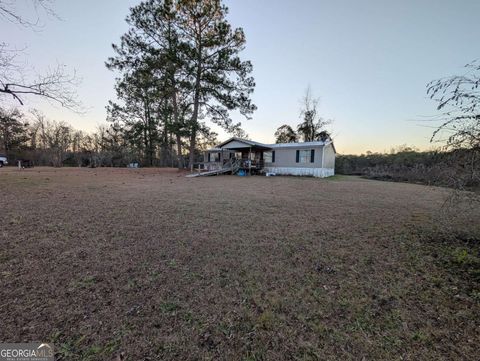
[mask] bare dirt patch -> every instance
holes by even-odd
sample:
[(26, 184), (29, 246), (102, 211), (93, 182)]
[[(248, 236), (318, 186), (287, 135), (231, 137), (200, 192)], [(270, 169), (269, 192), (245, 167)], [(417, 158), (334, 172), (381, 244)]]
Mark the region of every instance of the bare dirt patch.
[(14, 342), (38, 340), (54, 342), (59, 360), (115, 360), (122, 352), (126, 360), (196, 360), (200, 359), (251, 360), (384, 360), (388, 359), (421, 360), (478, 359), (480, 336), (480, 293), (477, 264), (480, 211), (475, 208), (457, 213), (449, 222), (440, 210), (448, 190), (415, 185), (370, 181), (346, 176), (329, 180), (307, 178), (225, 176), (189, 179), (176, 170), (152, 169), (66, 169), (38, 168), (23, 170), (3, 168), (0, 173), (2, 211), (0, 217), (0, 340)]

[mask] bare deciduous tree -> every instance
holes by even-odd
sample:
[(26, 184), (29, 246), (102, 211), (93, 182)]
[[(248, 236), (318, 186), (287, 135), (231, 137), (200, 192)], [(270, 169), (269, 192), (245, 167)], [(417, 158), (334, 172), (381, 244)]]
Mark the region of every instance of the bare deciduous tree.
[[(58, 65), (48, 70), (43, 74), (32, 74), (33, 70), (20, 66), (17, 60), (22, 53), (22, 50), (8, 48), (7, 43), (0, 43), (0, 96), (10, 96), (22, 106), (24, 103), (24, 98), (29, 95), (40, 96), (45, 98), (72, 110), (81, 111), (81, 106), (77, 99), (76, 89), (79, 81), (75, 73), (69, 74), (63, 65)], [(40, 10), (50, 16), (57, 17), (51, 6), (53, 2), (52, 0), (28, 0), (34, 8), (37, 15), (35, 21), (21, 14), (17, 7), (18, 1), (0, 0), (0, 17), (6, 20), (19, 25), (36, 29), (40, 25), (39, 18), (40, 20), (39, 12)]]
[(301, 117), (304, 121), (298, 125), (297, 130), (298, 133), (305, 142), (320, 140), (324, 140), (330, 137), (330, 134), (325, 129), (326, 126), (332, 122), (330, 120), (326, 120), (319, 116), (318, 109), (319, 99), (314, 97), (311, 88), (308, 87), (302, 100)]
[(445, 148), (450, 150), (463, 149), (467, 150), (469, 155), (469, 160), (464, 168), (468, 169), (470, 176), (466, 181), (458, 182), (458, 178), (451, 181), (456, 188), (464, 188), (465, 185), (473, 184), (477, 184), (480, 180), (479, 160), (480, 156), (480, 93), (479, 89), (480, 81), (480, 65), (477, 60), (464, 66), (467, 70), (465, 74), (447, 77), (430, 82), (427, 86), (427, 94), (434, 100), (438, 102), (437, 110), (442, 111), (436, 120), (440, 122), (440, 124), (432, 135), (432, 141), (438, 140), (445, 143)]
[(17, 5), (23, 1), (15, 0), (0, 0), (0, 17), (8, 21), (22, 26), (36, 29), (41, 25), (40, 16), (40, 12), (42, 12), (48, 16), (58, 18), (57, 14), (55, 12), (52, 7), (53, 0), (24, 0), (25, 5), (31, 4), (30, 5), (33, 9), (35, 14), (34, 19), (21, 14), (17, 6)]
[[(431, 82), (427, 86), (427, 93), (432, 100), (438, 101), (437, 110), (442, 111), (439, 117), (441, 124), (433, 134), (432, 140), (438, 139), (445, 140), (448, 147), (455, 148), (465, 147), (470, 148), (480, 148), (480, 142), (480, 65), (478, 60), (466, 65), (467, 72), (459, 76), (453, 76), (436, 80)], [(448, 134), (447, 139), (441, 139), (442, 132)]]
[[(0, 63), (0, 94), (9, 95), (13, 97), (20, 105), (24, 105), (24, 97), (30, 95), (41, 96), (57, 103), (66, 108), (76, 111), (80, 111), (81, 105), (77, 98), (77, 94), (75, 88), (78, 84), (78, 79), (75, 74), (71, 75), (65, 72), (65, 66), (59, 65), (42, 75), (38, 75), (34, 80), (29, 80), (25, 79), (25, 69), (19, 69), (13, 64), (8, 65), (4, 68)], [(0, 45), (0, 62), (5, 59), (2, 53), (2, 48)], [(12, 74), (17, 72), (17, 76)]]

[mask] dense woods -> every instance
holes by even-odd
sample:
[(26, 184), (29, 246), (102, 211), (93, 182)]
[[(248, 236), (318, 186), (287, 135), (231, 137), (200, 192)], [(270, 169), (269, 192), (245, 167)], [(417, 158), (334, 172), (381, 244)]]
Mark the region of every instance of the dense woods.
[[(115, 126), (107, 125), (98, 126), (94, 132), (87, 132), (73, 128), (69, 123), (49, 119), (36, 110), (27, 115), (14, 108), (10, 110), (0, 110), (0, 153), (5, 153), (10, 164), (17, 164), (17, 160), (31, 160), (33, 164), (43, 166), (107, 166), (122, 167), (134, 162), (143, 165), (163, 166), (168, 167), (176, 166), (178, 159), (171, 143), (166, 147), (157, 148), (151, 156), (151, 162), (145, 165), (145, 153), (141, 143), (136, 143), (126, 134)], [(198, 145), (199, 150), (210, 144), (202, 143)]]
[(373, 179), (407, 182), (452, 187), (459, 189), (480, 190), (480, 165), (478, 161), (479, 153), (471, 149), (455, 149), (447, 151), (436, 150), (423, 152), (407, 147), (401, 147), (388, 153), (370, 153), (359, 155), (337, 155), (336, 162), (336, 174), (358, 175)]

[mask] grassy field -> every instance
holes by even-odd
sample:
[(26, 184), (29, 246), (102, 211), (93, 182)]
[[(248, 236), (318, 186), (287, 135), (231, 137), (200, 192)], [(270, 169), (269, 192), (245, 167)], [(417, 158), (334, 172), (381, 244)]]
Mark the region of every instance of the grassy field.
[(38, 340), (53, 342), (60, 360), (467, 360), (478, 360), (480, 352), (480, 207), (457, 200), (443, 208), (448, 190), (408, 184), (371, 181), (345, 176), (326, 179), (283, 177), (245, 177), (227, 176), (188, 179), (175, 170), (147, 169), (67, 169), (37, 168), (24, 170), (0, 168), (0, 321), (0, 340), (14, 342)]

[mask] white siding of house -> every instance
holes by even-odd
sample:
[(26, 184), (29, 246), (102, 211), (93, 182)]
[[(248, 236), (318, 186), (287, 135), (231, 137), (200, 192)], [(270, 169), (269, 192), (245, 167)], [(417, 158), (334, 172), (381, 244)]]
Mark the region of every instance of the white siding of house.
[[(274, 148), (275, 154), (275, 162), (265, 163), (265, 172), (274, 173), (280, 175), (309, 176), (318, 177), (328, 177), (334, 175), (335, 153), (334, 149), (332, 145), (323, 146), (303, 147), (300, 142), (298, 147), (292, 146), (284, 148)], [(311, 149), (315, 149), (314, 162), (301, 163), (296, 161), (296, 150), (306, 150), (311, 151)]]
[(310, 168), (288, 167), (272, 167), (268, 166), (270, 167), (265, 167), (265, 171), (268, 173), (273, 173), (277, 175), (282, 175), (305, 176), (310, 176), (322, 178), (329, 177), (334, 175), (334, 169), (330, 168)]
[[(323, 146), (309, 147), (303, 147), (299, 146), (298, 148), (294, 147), (282, 148), (274, 148), (273, 151), (275, 151), (275, 163), (265, 163), (265, 167), (278, 167), (301, 168), (322, 168), (322, 158)], [(306, 163), (296, 162), (296, 150), (305, 150), (309, 152), (313, 149), (315, 150), (314, 159), (314, 163), (310, 162), (310, 160)]]
[(334, 169), (335, 167), (335, 152), (333, 147), (332, 144), (329, 144), (324, 147), (324, 152), (323, 167), (325, 168)]

